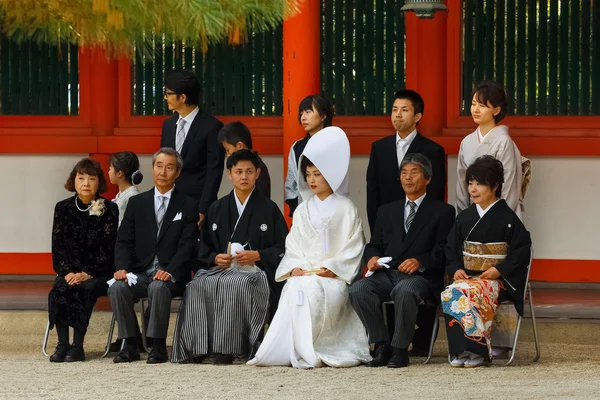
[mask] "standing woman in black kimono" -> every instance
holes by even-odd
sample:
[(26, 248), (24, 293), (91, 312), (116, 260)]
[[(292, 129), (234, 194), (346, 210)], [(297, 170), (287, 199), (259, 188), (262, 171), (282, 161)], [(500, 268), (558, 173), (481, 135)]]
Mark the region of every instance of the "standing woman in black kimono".
[(484, 155), (469, 166), (466, 172), (466, 182), (472, 204), (458, 215), (454, 228), (449, 235), (446, 252), (447, 263), (446, 272), (453, 282), (441, 295), (443, 311), (445, 315), (451, 366), (472, 368), (488, 364), (492, 357), (491, 345), (492, 325), (498, 304), (506, 300), (513, 301), (517, 312), (523, 316), (523, 300), (531, 252), (531, 236), (518, 217), (501, 197), (504, 171), (502, 163), (489, 155)]
[[(77, 194), (57, 203), (55, 207), (52, 235), (52, 250), (53, 268), (58, 275), (48, 296), (48, 306), (50, 327), (56, 326), (59, 341), (55, 352), (50, 358), (51, 362), (69, 362), (86, 360), (83, 345), (84, 338), (92, 311), (98, 297), (106, 295), (108, 287), (107, 282), (113, 274), (114, 247), (117, 233), (119, 214), (117, 205), (98, 195), (108, 188), (99, 162), (85, 157), (75, 165), (65, 185), (66, 189)], [(69, 326), (74, 328), (73, 345), (69, 344)]]

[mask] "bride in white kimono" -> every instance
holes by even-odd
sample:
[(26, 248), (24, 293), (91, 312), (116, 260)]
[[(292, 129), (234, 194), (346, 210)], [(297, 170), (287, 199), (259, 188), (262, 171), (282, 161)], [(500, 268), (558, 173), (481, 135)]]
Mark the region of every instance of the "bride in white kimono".
[(301, 368), (312, 368), (326, 365), (334, 367), (352, 367), (371, 360), (365, 329), (348, 300), (348, 286), (361, 272), (361, 259), (365, 243), (361, 220), (353, 203), (346, 197), (336, 194), (338, 190), (346, 191), (350, 152), (348, 140), (344, 132), (338, 127), (328, 127), (314, 135), (307, 145), (300, 159), (299, 171), (306, 179), (299, 182), (302, 197), (308, 200), (300, 204), (295, 212), (292, 228), (286, 239), (286, 253), (277, 270), (275, 277), (277, 281), (287, 281), (282, 293), (278, 308), (262, 344), (254, 357), (248, 364), (264, 366), (277, 365)]
[(520, 152), (510, 136), (507, 126), (497, 124), (506, 116), (507, 100), (503, 87), (495, 81), (483, 81), (474, 89), (471, 108), (471, 112), (474, 122), (478, 124), (476, 131), (465, 137), (461, 143), (458, 158), (457, 173), (456, 206), (458, 214), (469, 207), (471, 203), (465, 177), (467, 168), (478, 158), (484, 155), (490, 155), (502, 162), (504, 170), (504, 183), (501, 196), (522, 221), (522, 160)]

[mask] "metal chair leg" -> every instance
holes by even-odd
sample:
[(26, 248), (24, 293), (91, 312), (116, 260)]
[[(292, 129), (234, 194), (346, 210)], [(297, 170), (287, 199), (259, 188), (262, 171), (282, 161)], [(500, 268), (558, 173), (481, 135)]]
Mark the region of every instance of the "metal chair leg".
[(424, 364), (428, 364), (432, 358), (434, 346), (439, 330), (439, 323), (440, 315), (439, 317), (440, 308), (439, 306), (436, 308), (434, 325), (431, 339), (427, 358), (424, 362)]
[(519, 315), (517, 325), (515, 332), (515, 335), (511, 352), (511, 356), (507, 362), (504, 364), (507, 366), (511, 364), (514, 361), (516, 353), (518, 341), (518, 338), (522, 321), (523, 317)]
[(47, 323), (45, 332), (42, 345), (42, 351), (43, 355), (47, 357), (49, 356), (46, 350), (47, 345), (49, 336), (50, 328), (50, 321), (47, 322)]
[(109, 329), (108, 337), (106, 346), (105, 351), (101, 357), (103, 358), (107, 356), (109, 353), (110, 349), (110, 345), (111, 345), (114, 332), (115, 325), (116, 319), (115, 313), (113, 311)]
[(539, 360), (541, 353), (536, 320), (535, 315), (532, 298), (532, 292), (531, 287), (528, 283), (527, 290), (529, 298), (529, 304), (533, 331), (536, 354), (532, 362), (536, 362)]
[(142, 333), (141, 331), (142, 336), (142, 340), (143, 346), (147, 353), (150, 353), (150, 351), (147, 344), (146, 335), (146, 329), (147, 329), (145, 321), (145, 305), (146, 299), (142, 299), (140, 300), (141, 308), (141, 327)]

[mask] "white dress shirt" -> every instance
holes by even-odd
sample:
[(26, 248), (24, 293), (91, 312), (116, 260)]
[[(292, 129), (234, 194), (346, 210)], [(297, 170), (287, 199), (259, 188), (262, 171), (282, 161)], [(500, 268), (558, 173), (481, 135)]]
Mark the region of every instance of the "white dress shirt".
[[(411, 201), (407, 196), (404, 209), (404, 221), (406, 221), (410, 213), (411, 208), (408, 202)], [(426, 195), (426, 193), (414, 201), (415, 205), (414, 209), (415, 213), (416, 214), (420, 205), (424, 199)], [(404, 224), (405, 231), (407, 234), (408, 230), (406, 228), (406, 224)], [(413, 222), (414, 224), (414, 219)]]
[(402, 161), (406, 155), (409, 148), (417, 133), (417, 131), (415, 128), (405, 139), (401, 138), (397, 132), (396, 143), (396, 147), (398, 166), (400, 166)]
[(482, 218), (500, 199), (498, 199), (484, 210), (479, 204), (476, 204), (476, 208), (478, 213), (481, 219)]
[(155, 215), (157, 214), (161, 204), (161, 200), (160, 198), (161, 196), (166, 198), (167, 199), (164, 201), (165, 213), (168, 208), (169, 202), (173, 191), (173, 187), (167, 192), (165, 194), (161, 194), (155, 186), (154, 197), (154, 205)]
[(185, 117), (179, 116), (179, 118), (177, 122), (177, 128), (176, 132), (178, 131), (182, 120), (185, 120), (185, 124), (183, 128), (184, 130), (184, 142), (187, 137), (187, 135), (190, 129), (192, 123), (196, 116), (199, 112), (199, 108), (197, 107)]

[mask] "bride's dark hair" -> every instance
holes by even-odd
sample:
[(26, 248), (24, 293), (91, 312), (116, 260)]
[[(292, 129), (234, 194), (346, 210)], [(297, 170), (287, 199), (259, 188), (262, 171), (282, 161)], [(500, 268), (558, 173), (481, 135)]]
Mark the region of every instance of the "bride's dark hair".
[(306, 171), (308, 167), (313, 166), (314, 166), (314, 164), (308, 157), (304, 156), (303, 157), (301, 163), (301, 170), (303, 177), (306, 182), (307, 178), (307, 173)]

